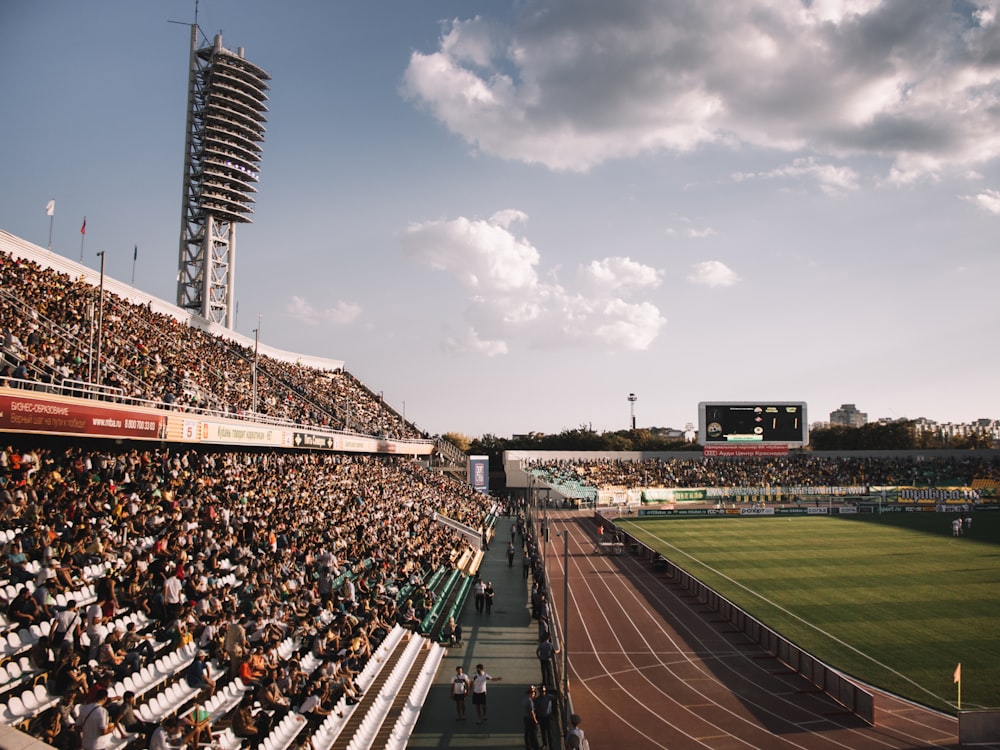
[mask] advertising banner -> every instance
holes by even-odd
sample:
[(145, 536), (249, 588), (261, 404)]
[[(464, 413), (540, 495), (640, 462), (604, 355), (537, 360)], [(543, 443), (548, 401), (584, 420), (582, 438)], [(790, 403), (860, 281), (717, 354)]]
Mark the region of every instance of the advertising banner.
[(0, 394), (0, 429), (5, 430), (42, 433), (158, 440), (165, 437), (166, 415), (150, 411), (143, 411), (64, 400), (47, 399), (41, 397)]
[(469, 483), (475, 490), (485, 493), (489, 492), (489, 456), (469, 456)]
[(250, 424), (226, 423), (203, 420), (199, 423), (203, 442), (220, 443), (231, 445), (250, 445), (280, 447), (285, 446), (285, 431), (271, 426), (261, 426)]
[(980, 499), (980, 493), (976, 490), (966, 486), (946, 487), (911, 487), (899, 486), (897, 497), (901, 501), (935, 504), (940, 502), (947, 503), (963, 504)]
[(649, 488), (643, 490), (641, 496), (643, 501), (650, 502), (677, 502), (692, 501), (696, 502), (703, 501), (707, 498), (707, 490), (703, 488)]
[(741, 457), (764, 456), (784, 456), (788, 455), (789, 448), (787, 444), (734, 443), (718, 443), (714, 444), (706, 444), (703, 449), (703, 456), (708, 457), (724, 457), (728, 456)]

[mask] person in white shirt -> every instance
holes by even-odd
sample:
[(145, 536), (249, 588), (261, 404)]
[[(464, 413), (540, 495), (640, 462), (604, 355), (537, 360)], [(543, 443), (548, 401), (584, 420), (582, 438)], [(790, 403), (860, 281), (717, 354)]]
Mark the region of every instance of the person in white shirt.
[(477, 664), (475, 673), (472, 676), (472, 702), (476, 709), (477, 717), (477, 724), (484, 723), (487, 719), (487, 683), (492, 680), (497, 681), (503, 680), (501, 677), (494, 677), (485, 672), (484, 664)]
[(585, 750), (589, 750), (589, 744), (585, 738), (584, 732), (579, 726), (582, 721), (581, 717), (577, 713), (570, 716), (571, 729), (567, 732), (566, 741), (567, 748)]
[(92, 703), (82, 706), (78, 720), (82, 750), (97, 750), (102, 741), (101, 738), (113, 731), (114, 725), (110, 721), (108, 712), (105, 706), (108, 696), (107, 688), (98, 688)]
[(163, 596), (166, 618), (168, 622), (176, 619), (180, 611), (183, 600), (183, 582), (175, 573), (165, 580), (163, 588)]
[(452, 679), (450, 692), (455, 703), (456, 711), (456, 720), (461, 721), (465, 719), (465, 700), (469, 691), (470, 683), (468, 676), (463, 671), (461, 666), (457, 666), (455, 675)]

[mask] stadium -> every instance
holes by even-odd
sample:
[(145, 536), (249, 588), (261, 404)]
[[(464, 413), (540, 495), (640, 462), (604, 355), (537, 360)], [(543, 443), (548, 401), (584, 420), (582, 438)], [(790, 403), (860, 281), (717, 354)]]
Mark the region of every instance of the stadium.
[[(423, 436), (336, 361), (317, 361), (253, 345), (162, 302), (5, 233), (0, 235), (4, 344), (0, 418), (9, 445), (2, 453), (5, 546), (4, 722), (61, 747), (67, 721), (103, 689), (114, 706), (128, 693), (134, 715), (147, 732), (180, 716), (191, 743), (211, 737), (221, 746), (288, 746), (308, 740), (317, 750), (353, 740), (356, 746), (420, 746), (420, 708), (442, 678), (440, 666), (467, 611), (486, 541), (520, 540), (540, 557), (525, 566), (522, 595), (547, 580), (545, 614), (557, 643), (565, 637), (559, 628), (609, 610), (600, 597), (569, 615), (560, 582), (577, 602), (585, 593), (559, 563), (558, 534), (582, 561), (616, 565), (629, 559), (628, 578), (676, 583), (731, 622), (755, 623), (747, 632), (797, 674), (804, 673), (848, 713), (880, 728), (869, 689), (889, 688), (940, 718), (992, 708), (998, 700), (992, 623), (997, 613), (995, 562), (973, 572), (997, 537), (994, 518), (1000, 463), (992, 452), (908, 456), (705, 458), (699, 455), (508, 453), (505, 466), (508, 500), (482, 492), (483, 467), (446, 444)], [(920, 622), (948, 622), (945, 641), (977, 648), (950, 650), (938, 641), (909, 667), (895, 667), (884, 653), (852, 661), (851, 651), (868, 650), (878, 631), (893, 633), (884, 648), (914, 655), (921, 637), (891, 622), (875, 623), (867, 635), (834, 632), (830, 639), (847, 644), (847, 657), (814, 638), (728, 587), (748, 566), (773, 572), (765, 579), (786, 577), (830, 530), (805, 526), (817, 523), (873, 527), (879, 534), (843, 542), (855, 559), (893, 530), (951, 540), (950, 521), (971, 518), (962, 541), (964, 556), (949, 561), (922, 537), (908, 539), (903, 571), (862, 561), (854, 574), (828, 549), (811, 562), (851, 582), (835, 619), (865, 620), (865, 613), (847, 614), (860, 586), (876, 604), (901, 586), (896, 577), (922, 582), (921, 595), (901, 594)], [(584, 699), (586, 653), (603, 651), (594, 643), (585, 649), (568, 648), (551, 681), (565, 715), (573, 704), (593, 717), (602, 709)], [(958, 660), (979, 679), (961, 707), (946, 691)], [(95, 358), (86, 306), (103, 289), (103, 354)], [(200, 652), (209, 660), (212, 688), (188, 684), (190, 670)], [(820, 610), (839, 600), (829, 578), (808, 584)], [(673, 535), (695, 525), (717, 556)], [(251, 733), (238, 714), (247, 706), (272, 720)], [(116, 725), (110, 746), (127, 747), (145, 736)], [(318, 695), (323, 720), (289, 709)], [(941, 594), (951, 580), (969, 596), (959, 600)], [(882, 587), (863, 575), (867, 564), (878, 565)], [(967, 624), (954, 610), (974, 606), (978, 615)], [(938, 675), (932, 680), (923, 667), (936, 651)], [(825, 632), (833, 626), (814, 614), (810, 628)], [(778, 610), (791, 608), (772, 593), (768, 601)], [(862, 519), (904, 519), (894, 527)], [(509, 532), (520, 513), (525, 534)]]
[(804, 402), (714, 402), (700, 404), (699, 449), (671, 453), (507, 450), (501, 455), (470, 455), (443, 437), (429, 435), (342, 360), (285, 350), (235, 330), (236, 229), (251, 222), (262, 156), (270, 76), (243, 55), (202, 37), (193, 25), (176, 298), (172, 303), (108, 275), (83, 263), (71, 258), (48, 249), (0, 228), (0, 546), (0, 733), (4, 747), (55, 747), (61, 750), (194, 750), (580, 746), (644, 748), (829, 748), (1000, 747), (1000, 563), (1000, 452), (994, 450), (826, 452), (810, 451)]

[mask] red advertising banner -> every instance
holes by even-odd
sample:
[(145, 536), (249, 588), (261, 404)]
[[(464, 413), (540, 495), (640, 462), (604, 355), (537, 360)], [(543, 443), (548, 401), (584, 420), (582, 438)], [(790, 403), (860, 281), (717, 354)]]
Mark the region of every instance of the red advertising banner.
[(0, 430), (145, 439), (161, 439), (166, 435), (166, 416), (158, 414), (72, 401), (61, 401), (35, 397), (0, 394)]
[(723, 443), (712, 443), (704, 445), (703, 455), (707, 457), (724, 457), (728, 456), (739, 457), (768, 456), (788, 456), (788, 446), (783, 444)]

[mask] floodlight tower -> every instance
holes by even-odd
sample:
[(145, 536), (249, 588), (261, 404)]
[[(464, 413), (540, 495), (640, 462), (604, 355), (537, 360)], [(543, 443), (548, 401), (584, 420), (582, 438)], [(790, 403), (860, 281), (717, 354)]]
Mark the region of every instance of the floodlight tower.
[(268, 73), (244, 58), (242, 47), (236, 53), (222, 47), (222, 35), (216, 35), (212, 45), (198, 49), (199, 26), (192, 24), (182, 208), (182, 228), (180, 236), (177, 305), (199, 314), (207, 320), (232, 328), (235, 309), (235, 270), (236, 224), (251, 223), (265, 128)]

